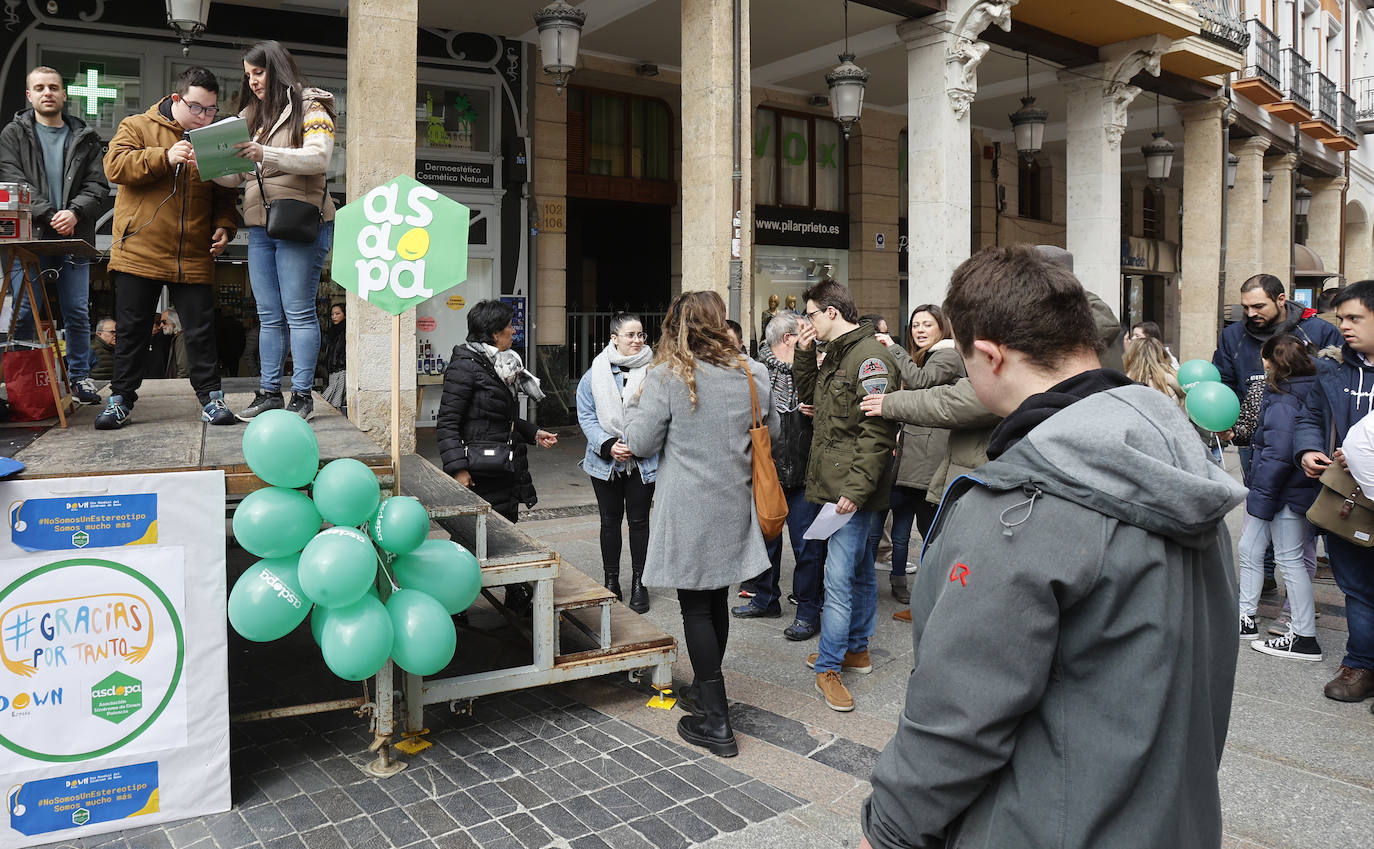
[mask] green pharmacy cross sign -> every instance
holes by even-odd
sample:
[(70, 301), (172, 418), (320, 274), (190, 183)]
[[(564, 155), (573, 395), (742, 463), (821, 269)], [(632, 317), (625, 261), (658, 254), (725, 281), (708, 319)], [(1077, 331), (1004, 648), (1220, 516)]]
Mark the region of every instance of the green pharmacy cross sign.
[(334, 281), (357, 296), (393, 315), (400, 315), (428, 299), (467, 280), (469, 209), (408, 176), (399, 176), (336, 211), (334, 255), (331, 274)]
[(68, 94), (85, 98), (86, 103), (85, 114), (93, 117), (99, 113), (99, 101), (103, 99), (113, 100), (118, 97), (118, 90), (112, 87), (98, 85), (98, 71), (94, 69), (85, 70), (86, 80), (85, 85), (73, 85), (68, 88)]

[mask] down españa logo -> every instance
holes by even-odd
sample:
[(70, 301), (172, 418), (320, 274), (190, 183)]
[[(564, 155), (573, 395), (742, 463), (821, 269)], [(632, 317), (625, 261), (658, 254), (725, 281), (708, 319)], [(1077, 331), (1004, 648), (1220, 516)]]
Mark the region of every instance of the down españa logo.
[[(0, 590), (0, 692), (10, 697), (0, 711), (0, 772), (19, 758), (59, 763), (87, 760), (122, 749), (149, 730), (169, 706), (181, 683), (185, 652), (183, 625), (168, 592), (180, 599), (180, 584), (168, 581), (166, 591), (141, 571), (111, 560), (83, 557), (51, 563), (32, 570)], [(139, 744), (150, 745), (167, 733), (165, 722)]]

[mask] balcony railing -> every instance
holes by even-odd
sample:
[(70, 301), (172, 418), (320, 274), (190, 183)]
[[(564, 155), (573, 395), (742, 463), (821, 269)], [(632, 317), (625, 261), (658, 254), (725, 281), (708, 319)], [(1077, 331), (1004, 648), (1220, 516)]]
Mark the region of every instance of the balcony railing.
[(1280, 53), (1280, 88), (1284, 100), (1293, 103), (1309, 113), (1312, 109), (1312, 102), (1310, 72), (1310, 63), (1292, 47), (1282, 49)]
[(1310, 90), (1315, 95), (1311, 109), (1314, 119), (1322, 121), (1333, 127), (1338, 127), (1338, 92), (1334, 82), (1321, 73), (1313, 71), (1310, 76), (1311, 82)]
[(1365, 133), (1374, 132), (1374, 77), (1365, 77), (1352, 80), (1352, 92), (1355, 103), (1354, 112), (1359, 131)]
[(1242, 78), (1256, 78), (1268, 84), (1277, 90), (1281, 88), (1280, 83), (1281, 66), (1280, 57), (1280, 42), (1276, 34), (1257, 18), (1251, 18), (1245, 22), (1248, 32), (1249, 42), (1245, 51), (1245, 67), (1242, 73)]
[(1358, 141), (1358, 132), (1355, 99), (1348, 94), (1342, 92), (1339, 96), (1340, 110), (1340, 121), (1339, 128), (1342, 136), (1353, 141)]
[(1190, 4), (1203, 20), (1201, 36), (1205, 39), (1212, 41), (1237, 52), (1244, 51), (1250, 36), (1241, 18), (1240, 0), (1188, 0)]

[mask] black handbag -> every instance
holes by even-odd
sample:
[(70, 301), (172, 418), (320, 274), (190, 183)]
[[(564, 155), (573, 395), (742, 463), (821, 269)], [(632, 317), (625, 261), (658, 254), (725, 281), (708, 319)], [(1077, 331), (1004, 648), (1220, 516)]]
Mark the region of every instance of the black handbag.
[(306, 201), (290, 198), (284, 198), (269, 202), (266, 197), (265, 189), (259, 167), (254, 170), (260, 189), (261, 200), (266, 214), (266, 232), (271, 238), (312, 244), (318, 239), (323, 219), (323, 207), (327, 193), (327, 180), (322, 196), (321, 204), (317, 206)]
[(515, 470), (513, 438), (509, 436), (505, 442), (469, 442), (464, 445), (468, 464), (468, 470), (471, 474), (490, 475), (513, 473)]

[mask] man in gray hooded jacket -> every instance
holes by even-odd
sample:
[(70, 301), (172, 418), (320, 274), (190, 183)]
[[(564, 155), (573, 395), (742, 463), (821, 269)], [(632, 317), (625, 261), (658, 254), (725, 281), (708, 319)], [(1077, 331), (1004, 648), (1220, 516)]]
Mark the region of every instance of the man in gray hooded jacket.
[(1084, 292), (1074, 277), (1023, 246), (984, 249), (955, 270), (945, 305), (977, 395), (990, 412), (1004, 417), (988, 444), (989, 463), (952, 483), (927, 541), (912, 599), (915, 664), (897, 733), (878, 760), (861, 817), (867, 844), (883, 849), (902, 847), (1218, 847), (1222, 836), (1217, 771), (1226, 735), (1236, 661), (1231, 541), (1222, 520), (1246, 491), (1212, 463), (1181, 410), (1162, 395), (1098, 365), (1099, 340)]

